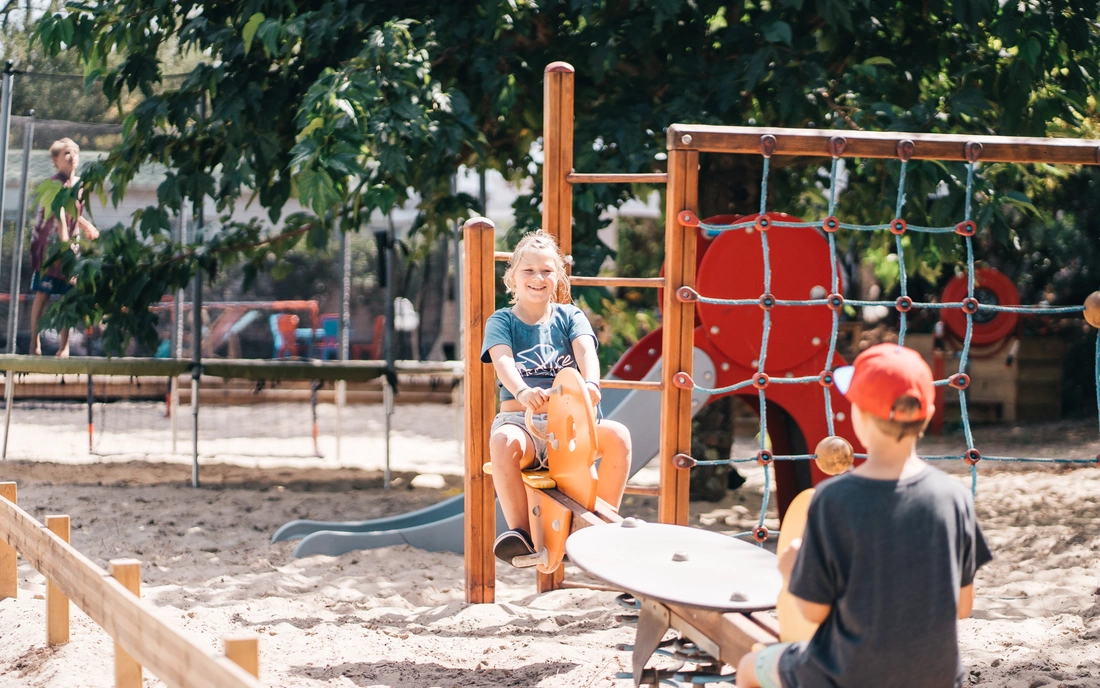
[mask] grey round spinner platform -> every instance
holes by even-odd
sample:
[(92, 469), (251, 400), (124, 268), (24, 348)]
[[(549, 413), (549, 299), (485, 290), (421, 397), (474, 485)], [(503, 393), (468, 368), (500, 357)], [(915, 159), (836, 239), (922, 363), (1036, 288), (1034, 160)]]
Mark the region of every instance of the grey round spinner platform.
[(588, 527), (574, 533), (567, 539), (566, 550), (573, 563), (588, 573), (624, 590), (640, 596), (674, 604), (733, 612), (747, 612), (774, 608), (782, 583), (775, 555), (758, 546), (717, 533), (690, 527), (649, 523), (627, 518), (623, 523)]

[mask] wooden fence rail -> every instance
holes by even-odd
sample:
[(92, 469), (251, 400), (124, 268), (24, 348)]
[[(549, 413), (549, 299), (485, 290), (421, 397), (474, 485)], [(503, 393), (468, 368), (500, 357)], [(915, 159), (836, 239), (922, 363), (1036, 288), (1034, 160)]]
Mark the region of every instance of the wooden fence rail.
[[(261, 685), (253, 675), (227, 657), (202, 650), (154, 614), (125, 586), (15, 504), (15, 483), (0, 483), (0, 596), (16, 596), (8, 581), (15, 581), (15, 558), (3, 548), (13, 549), (45, 577), (49, 585), (74, 603), (102, 628), (133, 661), (147, 668), (169, 686), (204, 688), (257, 688)], [(255, 667), (256, 660), (239, 653), (239, 638), (233, 652), (234, 656), (245, 656), (243, 663), (251, 669)], [(57, 628), (51, 628), (51, 638), (59, 637)]]

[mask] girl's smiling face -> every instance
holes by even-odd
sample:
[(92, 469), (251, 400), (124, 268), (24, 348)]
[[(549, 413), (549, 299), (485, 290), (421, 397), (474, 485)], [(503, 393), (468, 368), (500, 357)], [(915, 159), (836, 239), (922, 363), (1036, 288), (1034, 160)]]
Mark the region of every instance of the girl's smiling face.
[(558, 283), (558, 275), (555, 257), (544, 251), (529, 250), (524, 252), (514, 272), (517, 300), (531, 304), (544, 304), (550, 302), (557, 289)]

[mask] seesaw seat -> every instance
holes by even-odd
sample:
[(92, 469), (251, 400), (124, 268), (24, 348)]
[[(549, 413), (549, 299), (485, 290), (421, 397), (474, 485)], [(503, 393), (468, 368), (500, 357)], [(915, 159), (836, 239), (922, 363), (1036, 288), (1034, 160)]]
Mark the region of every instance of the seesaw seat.
[[(524, 484), (532, 488), (541, 490), (550, 489), (555, 489), (557, 486), (556, 482), (551, 478), (548, 470), (530, 470), (521, 472)], [(487, 475), (492, 475), (492, 469), (491, 462), (487, 462), (483, 464), (483, 472)]]

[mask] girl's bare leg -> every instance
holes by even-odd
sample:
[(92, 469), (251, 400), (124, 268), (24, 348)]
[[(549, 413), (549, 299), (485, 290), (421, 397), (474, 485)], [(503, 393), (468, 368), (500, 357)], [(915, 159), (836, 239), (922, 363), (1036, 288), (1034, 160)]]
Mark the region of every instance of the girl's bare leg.
[(493, 484), (509, 529), (521, 529), (530, 534), (527, 499), (521, 473), (521, 468), (530, 465), (534, 457), (534, 443), (526, 431), (517, 426), (505, 424), (491, 435), (489, 445), (492, 468)]
[(43, 292), (36, 292), (31, 310), (31, 337), (29, 345), (31, 355), (41, 355), (40, 338), (38, 327), (38, 322), (44, 310), (50, 296)]
[(597, 435), (601, 456), (598, 474), (597, 496), (618, 510), (623, 496), (631, 462), (631, 440), (628, 429), (619, 422), (603, 420), (597, 426)]
[(56, 354), (57, 357), (62, 358), (68, 358), (70, 354), (69, 347), (69, 340), (70, 330), (67, 328), (62, 328), (59, 334), (59, 348)]

